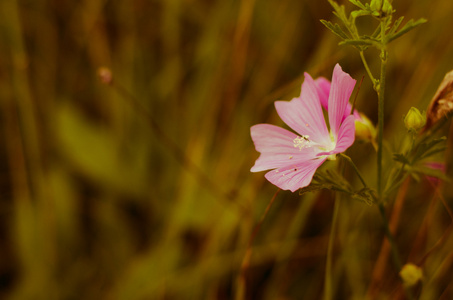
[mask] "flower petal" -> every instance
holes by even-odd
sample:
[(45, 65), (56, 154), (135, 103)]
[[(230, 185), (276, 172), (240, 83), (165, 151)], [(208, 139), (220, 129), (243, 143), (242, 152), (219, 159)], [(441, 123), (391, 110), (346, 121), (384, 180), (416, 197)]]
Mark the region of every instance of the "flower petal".
[(275, 170), (270, 171), (265, 174), (266, 179), (281, 189), (285, 190), (289, 190), (293, 192), (310, 184), (312, 180), (313, 176), (317, 169), (326, 159), (325, 157), (320, 159), (314, 159), (301, 162), (297, 164), (291, 165)]
[(276, 101), (275, 105), (277, 112), (282, 120), (290, 127), (298, 133), (302, 135), (308, 135), (310, 140), (323, 145), (330, 143), (330, 138), (324, 118), (321, 105), (318, 94), (316, 84), (308, 73), (305, 73), (305, 79), (302, 88), (300, 98), (294, 98), (290, 101)]
[(342, 153), (353, 144), (355, 137), (355, 115), (349, 115), (341, 125), (338, 136), (338, 138), (335, 149), (331, 151), (325, 152), (321, 152), (317, 153), (316, 157), (328, 156), (333, 154)]
[(315, 155), (315, 149), (311, 148), (304, 148), (300, 149), (294, 146), (294, 139), (298, 136), (294, 133), (274, 125), (266, 124), (258, 124), (251, 127), (251, 136), (257, 151), (261, 153), (260, 157), (256, 160), (255, 164), (251, 169), (252, 172), (257, 172), (276, 168), (292, 164), (296, 161), (312, 159)]
[(349, 102), (349, 99), (354, 88), (356, 81), (347, 73), (343, 72), (339, 64), (337, 64), (334, 69), (332, 79), (331, 88), (328, 101), (328, 112), (330, 127), (331, 132), (335, 138), (337, 137), (339, 128), (342, 121), (344, 119), (345, 111)]
[(339, 153), (343, 152), (347, 149), (354, 143), (355, 137), (355, 116), (353, 115), (349, 115), (344, 121), (341, 125), (340, 130), (339, 128), (338, 138), (335, 149), (334, 148), (333, 153)]
[(331, 85), (330, 81), (323, 77), (320, 77), (315, 80), (314, 81), (317, 87), (318, 96), (322, 106), (326, 111), (328, 108), (328, 100), (331, 87)]

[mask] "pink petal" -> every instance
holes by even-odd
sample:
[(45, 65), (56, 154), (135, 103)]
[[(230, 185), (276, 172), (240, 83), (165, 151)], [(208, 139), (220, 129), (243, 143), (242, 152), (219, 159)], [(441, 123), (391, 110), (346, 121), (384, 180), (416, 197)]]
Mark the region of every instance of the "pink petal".
[(308, 73), (305, 73), (305, 79), (302, 85), (301, 96), (298, 98), (294, 98), (290, 101), (276, 101), (275, 105), (277, 112), (282, 120), (290, 127), (301, 135), (308, 135), (310, 140), (322, 144), (330, 143), (330, 138), (324, 118), (321, 105), (318, 94), (316, 85), (311, 77)]
[(331, 88), (328, 101), (328, 113), (330, 125), (330, 129), (334, 137), (336, 137), (341, 123), (346, 112), (346, 109), (349, 102), (349, 99), (354, 88), (356, 80), (352, 79), (349, 74), (343, 72), (339, 64), (338, 63), (335, 67), (333, 72)]
[(313, 176), (317, 169), (327, 158), (322, 158), (320, 159), (314, 159), (287, 166), (279, 169), (270, 171), (265, 174), (266, 179), (281, 189), (285, 190), (289, 190), (293, 192), (303, 187), (307, 186), (311, 183)]
[(318, 96), (322, 106), (326, 111), (328, 108), (328, 100), (331, 87), (331, 85), (330, 81), (323, 77), (320, 77), (315, 80), (314, 81), (317, 87)]
[(355, 116), (353, 115), (349, 115), (344, 121), (341, 125), (340, 130), (339, 128), (338, 138), (336, 142), (336, 146), (333, 152), (334, 153), (339, 153), (343, 152), (348, 148), (354, 143), (355, 135)]
[[(331, 85), (330, 81), (323, 77), (320, 77), (314, 80), (317, 86), (318, 95), (322, 106), (327, 112), (328, 108), (328, 101)], [(341, 121), (343, 121), (345, 118), (351, 114), (352, 105), (348, 102)], [(359, 114), (359, 113), (355, 108), (353, 113), (357, 120), (361, 120), (362, 119)]]
[(349, 115), (341, 125), (336, 143), (336, 146), (334, 150), (327, 152), (323, 152), (317, 153), (317, 157), (323, 156), (327, 156), (333, 154), (342, 153), (353, 144), (355, 137), (355, 115)]
[(252, 172), (257, 172), (276, 168), (291, 164), (297, 161), (311, 159), (315, 156), (313, 148), (303, 148), (301, 149), (294, 147), (294, 139), (299, 136), (291, 132), (280, 127), (268, 124), (258, 124), (251, 127), (251, 136), (257, 151), (261, 153), (260, 157), (256, 160), (255, 164), (251, 169)]

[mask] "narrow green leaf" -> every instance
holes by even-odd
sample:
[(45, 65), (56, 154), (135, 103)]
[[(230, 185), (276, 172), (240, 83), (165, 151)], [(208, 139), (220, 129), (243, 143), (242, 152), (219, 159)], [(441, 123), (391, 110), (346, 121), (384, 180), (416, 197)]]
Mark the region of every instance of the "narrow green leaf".
[(343, 21), (344, 24), (348, 24), (348, 19), (345, 12), (345, 7), (342, 5), (338, 5), (335, 1), (329, 0), (328, 0), (331, 5), (334, 9), (334, 13), (339, 19)]
[(365, 10), (368, 8), (360, 2), (361, 1), (353, 0), (349, 0), (349, 2), (350, 2), (363, 10)]
[(332, 24), (331, 22), (324, 20), (320, 20), (322, 24), (323, 24), (330, 30), (335, 34), (342, 39), (349, 39), (349, 37), (347, 35), (341, 28), (338, 24)]
[(396, 20), (393, 25), (388, 34), (390, 36), (394, 35), (397, 30), (402, 22), (404, 18), (404, 16), (402, 16)]
[(358, 40), (348, 39), (343, 41), (339, 44), (345, 45), (362, 46), (371, 46), (374, 44), (370, 41), (362, 40)]
[(419, 19), (420, 20), (415, 21), (412, 19), (405, 24), (401, 30), (391, 36), (388, 37), (388, 39), (387, 43), (391, 42), (392, 41), (406, 33), (418, 26), (422, 24), (427, 22), (427, 20), (423, 18)]
[(448, 147), (444, 146), (442, 147), (437, 148), (430, 150), (432, 151), (428, 151), (421, 156), (420, 159), (421, 160), (429, 157), (441, 152), (445, 151)]
[(401, 154), (397, 153), (399, 154), (394, 154), (393, 156), (393, 160), (398, 161), (396, 162), (400, 162), (404, 164), (408, 164), (409, 165), (410, 163), (408, 159), (405, 155)]
[(413, 168), (413, 171), (418, 173), (423, 174), (427, 176), (438, 178), (445, 181), (449, 182), (450, 180), (450, 179), (446, 174), (439, 170), (423, 166), (418, 166)]
[(370, 11), (362, 10), (351, 11), (351, 16), (354, 20), (358, 17), (363, 16), (367, 16), (372, 15)]
[(381, 29), (380, 31), (380, 26), (377, 26), (375, 30), (371, 36), (372, 37), (378, 39), (378, 38), (380, 35)]
[(299, 195), (305, 194), (306, 193), (319, 191), (323, 189), (324, 189), (332, 190), (333, 186), (330, 184), (325, 184), (327, 183), (321, 184), (312, 183), (312, 184), (303, 188), (299, 190)]
[(428, 142), (424, 143), (421, 144), (417, 146), (415, 151), (414, 153), (413, 160), (414, 162), (419, 160), (429, 151), (438, 144), (446, 140), (446, 137), (442, 137), (440, 138), (434, 139)]
[(374, 46), (379, 49), (383, 48), (382, 47), (380, 43), (373, 40), (368, 40), (362, 39), (358, 40), (354, 39), (346, 39), (348, 40), (344, 40), (338, 44), (343, 45), (350, 45), (354, 46), (360, 50), (364, 50), (368, 47), (370, 46)]
[(377, 193), (372, 189), (368, 188), (364, 188), (360, 190), (353, 193), (351, 196), (353, 199), (358, 200), (364, 202), (370, 206), (374, 203), (377, 196)]

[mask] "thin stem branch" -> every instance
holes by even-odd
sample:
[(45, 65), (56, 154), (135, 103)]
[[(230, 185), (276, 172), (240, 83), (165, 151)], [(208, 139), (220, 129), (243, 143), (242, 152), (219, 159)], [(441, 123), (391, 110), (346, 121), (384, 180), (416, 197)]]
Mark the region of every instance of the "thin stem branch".
[[(386, 70), (387, 56), (387, 52), (384, 48), (381, 52), (381, 71), (379, 83), (378, 100), (378, 140), (377, 163), (377, 188), (379, 199), (382, 202), (382, 165), (383, 143), (384, 119), (384, 96), (385, 90)], [(381, 22), (382, 26), (385, 23)]]
[(373, 87), (376, 91), (376, 80), (373, 75), (369, 67), (365, 57), (363, 51), (359, 51), (360, 56), (363, 64), (369, 77), (373, 84)]
[(355, 164), (350, 157), (343, 153), (340, 153), (339, 155), (348, 161), (353, 168), (360, 180), (363, 186), (366, 188), (368, 187), (359, 170)]
[(324, 295), (323, 300), (331, 300), (333, 295), (332, 280), (333, 276), (332, 275), (333, 247), (335, 239), (336, 225), (337, 227), (340, 205), (340, 201), (339, 197), (340, 197), (339, 193), (335, 193), (335, 201), (334, 205), (333, 218), (331, 226), (331, 230), (329, 238), (326, 267), (325, 278)]
[(245, 299), (246, 287), (246, 280), (245, 276), (249, 266), (252, 254), (252, 248), (254, 240), (262, 225), (264, 220), (268, 213), (278, 194), (282, 190), (278, 189), (270, 201), (265, 210), (259, 221), (253, 230), (248, 242), (246, 251), (241, 264), (241, 267), (238, 279), (238, 286), (236, 291), (236, 295), (235, 300), (241, 300)]
[(379, 211), (381, 216), (383, 220), (384, 225), (385, 233), (391, 245), (391, 250), (394, 262), (397, 268), (397, 270), (401, 270), (402, 266), (402, 261), (398, 252), (395, 241), (390, 229), (389, 225), (389, 221), (386, 215), (385, 209), (383, 204), (381, 201), (378, 205)]
[(361, 87), (365, 76), (362, 76), (361, 80), (358, 86), (357, 91), (356, 93), (352, 104), (350, 113), (351, 115), (354, 114), (355, 107), (356, 105), (356, 101)]

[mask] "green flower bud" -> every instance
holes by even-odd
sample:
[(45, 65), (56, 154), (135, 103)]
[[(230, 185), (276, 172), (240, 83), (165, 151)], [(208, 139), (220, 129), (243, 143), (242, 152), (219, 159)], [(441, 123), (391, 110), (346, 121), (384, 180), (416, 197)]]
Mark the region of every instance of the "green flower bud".
[(375, 139), (376, 135), (376, 131), (375, 127), (372, 123), (365, 115), (361, 114), (360, 115), (360, 119), (356, 118), (355, 123), (355, 135), (358, 140), (363, 140), (368, 142), (372, 142)]
[(426, 121), (426, 117), (420, 113), (420, 112), (417, 108), (413, 107), (411, 107), (411, 108), (407, 114), (404, 119), (404, 121), (406, 128), (410, 131), (417, 131), (423, 127), (425, 125)]
[(384, 13), (388, 15), (388, 14), (392, 14), (393, 12), (393, 8), (389, 1), (388, 0), (384, 0), (384, 4), (382, 10)]
[(411, 263), (407, 263), (409, 264), (405, 264), (399, 273), (399, 274), (403, 281), (404, 285), (409, 287), (414, 285), (419, 281), (422, 279), (423, 275), (422, 269), (416, 265)]
[(378, 11), (380, 8), (381, 4), (381, 0), (371, 0), (370, 6), (371, 10), (376, 11)]
[(388, 0), (383, 0), (384, 2), (382, 5), (382, 0), (372, 0), (370, 3), (370, 7), (373, 12), (374, 12), (373, 15), (377, 16), (381, 16), (381, 13), (383, 13), (383, 15), (388, 15), (393, 13), (393, 8), (391, 4)]

